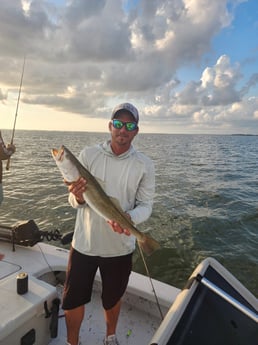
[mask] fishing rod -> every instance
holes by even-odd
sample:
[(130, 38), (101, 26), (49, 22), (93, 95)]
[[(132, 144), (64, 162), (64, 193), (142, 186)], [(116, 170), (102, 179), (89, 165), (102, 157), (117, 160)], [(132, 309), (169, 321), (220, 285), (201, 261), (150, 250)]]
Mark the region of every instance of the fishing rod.
[(149, 279), (150, 284), (152, 288), (153, 293), (155, 298), (156, 304), (160, 314), (161, 318), (162, 321), (164, 318), (163, 312), (162, 312), (160, 303), (159, 302), (158, 298), (153, 282), (149, 271), (148, 266), (143, 253), (142, 249), (138, 243), (138, 249), (142, 260), (146, 271), (147, 276)]
[[(25, 66), (26, 57), (24, 55), (24, 58), (22, 72), (20, 83), (19, 92), (17, 102), (15, 116), (13, 128), (11, 140), (11, 144), (13, 144), (14, 140), (15, 129), (16, 125), (16, 120), (17, 120), (19, 104), (21, 92), (23, 80), (23, 78)], [(10, 164), (10, 156), (7, 161), (6, 168), (6, 170), (9, 170)]]

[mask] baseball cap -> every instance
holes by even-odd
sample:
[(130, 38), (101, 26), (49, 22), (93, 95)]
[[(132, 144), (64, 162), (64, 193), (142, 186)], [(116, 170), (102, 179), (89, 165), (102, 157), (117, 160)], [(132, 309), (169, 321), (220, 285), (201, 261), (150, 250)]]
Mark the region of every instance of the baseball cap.
[(115, 119), (114, 118), (117, 112), (121, 110), (125, 110), (131, 113), (134, 118), (136, 123), (138, 123), (139, 119), (139, 115), (138, 111), (136, 107), (130, 103), (122, 103), (118, 105), (113, 109), (111, 119)]

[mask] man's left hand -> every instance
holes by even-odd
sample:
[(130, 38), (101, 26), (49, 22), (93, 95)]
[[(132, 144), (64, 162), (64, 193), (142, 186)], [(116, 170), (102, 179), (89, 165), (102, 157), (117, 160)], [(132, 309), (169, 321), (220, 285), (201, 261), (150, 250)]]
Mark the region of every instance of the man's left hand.
[(132, 235), (131, 234), (129, 230), (127, 229), (123, 229), (118, 223), (114, 221), (109, 220), (107, 221), (109, 225), (110, 225), (113, 230), (114, 231), (120, 234), (124, 234), (128, 236)]
[(12, 155), (16, 150), (16, 146), (13, 144), (8, 144), (7, 146), (7, 150), (12, 152)]

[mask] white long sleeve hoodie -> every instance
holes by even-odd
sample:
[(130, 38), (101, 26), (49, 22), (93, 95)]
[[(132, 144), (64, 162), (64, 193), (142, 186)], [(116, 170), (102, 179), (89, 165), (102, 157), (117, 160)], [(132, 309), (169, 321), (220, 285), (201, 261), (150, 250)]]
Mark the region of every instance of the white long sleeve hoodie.
[[(101, 182), (103, 188), (108, 195), (119, 200), (121, 208), (130, 215), (134, 224), (138, 224), (148, 219), (151, 214), (155, 189), (155, 175), (153, 162), (143, 154), (135, 150), (133, 146), (122, 155), (116, 156), (113, 152), (110, 145), (110, 140), (100, 145), (84, 148), (80, 154), (79, 159), (82, 164)], [(128, 236), (114, 232), (103, 218), (93, 211), (86, 203), (81, 205), (76, 200), (73, 194), (69, 193), (69, 202), (77, 211), (74, 234), (72, 242), (72, 246), (80, 253), (105, 257), (109, 257), (125, 255), (133, 252), (135, 248), (135, 237), (132, 235)]]

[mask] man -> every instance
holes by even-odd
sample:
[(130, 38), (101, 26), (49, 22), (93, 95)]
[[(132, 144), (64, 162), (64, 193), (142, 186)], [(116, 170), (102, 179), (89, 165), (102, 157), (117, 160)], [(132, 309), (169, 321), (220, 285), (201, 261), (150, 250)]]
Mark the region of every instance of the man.
[[(135, 247), (135, 237), (126, 229), (122, 229), (120, 225), (111, 220), (107, 222), (93, 211), (84, 201), (83, 194), (87, 189), (87, 181), (81, 178), (69, 186), (69, 202), (77, 211), (74, 234), (69, 258), (68, 269), (63, 298), (63, 308), (65, 312), (67, 331), (67, 344), (74, 345), (79, 344), (79, 334), (81, 323), (84, 317), (85, 305), (91, 300), (92, 285), (97, 269), (99, 268), (102, 281), (102, 300), (106, 325), (106, 336), (104, 340), (104, 345), (119, 345), (116, 335), (116, 330), (121, 304), (121, 299), (127, 286), (132, 267), (132, 257)], [(92, 147), (84, 148), (79, 157), (80, 162), (98, 179), (103, 182), (104, 190), (109, 196), (114, 197), (118, 200), (122, 208), (135, 224), (145, 221), (151, 215), (155, 185), (154, 167), (152, 161), (141, 153), (136, 151), (132, 145), (132, 141), (139, 131), (138, 124), (139, 118), (138, 111), (131, 103), (124, 103), (119, 105), (113, 110), (109, 128), (111, 139), (105, 143)]]
[(7, 145), (7, 148), (2, 138), (1, 131), (0, 132), (0, 206), (3, 200), (3, 194), (2, 179), (2, 175), (3, 167), (2, 160), (6, 160), (11, 157), (11, 156), (15, 151), (15, 146), (12, 144)]

